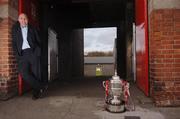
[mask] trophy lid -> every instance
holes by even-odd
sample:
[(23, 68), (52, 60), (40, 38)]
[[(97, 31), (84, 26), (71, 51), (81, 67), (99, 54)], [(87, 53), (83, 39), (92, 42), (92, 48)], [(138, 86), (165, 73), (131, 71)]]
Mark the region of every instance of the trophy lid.
[(120, 78), (117, 74), (117, 71), (115, 69), (115, 75), (113, 76), (112, 77), (113, 80), (120, 80)]

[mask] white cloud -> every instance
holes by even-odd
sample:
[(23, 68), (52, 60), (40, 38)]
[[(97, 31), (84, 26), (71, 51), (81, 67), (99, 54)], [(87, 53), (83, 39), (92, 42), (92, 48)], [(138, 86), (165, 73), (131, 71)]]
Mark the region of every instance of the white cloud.
[(116, 37), (116, 28), (114, 27), (110, 27), (108, 28), (95, 28), (85, 29), (84, 32), (84, 50), (85, 52), (94, 51), (112, 51), (114, 46), (114, 40)]

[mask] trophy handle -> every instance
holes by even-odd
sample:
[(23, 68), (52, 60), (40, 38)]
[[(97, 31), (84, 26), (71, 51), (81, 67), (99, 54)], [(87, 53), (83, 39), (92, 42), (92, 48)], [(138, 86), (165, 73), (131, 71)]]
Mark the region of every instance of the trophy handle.
[(106, 81), (102, 81), (104, 82), (102, 84), (105, 89), (106, 87)]

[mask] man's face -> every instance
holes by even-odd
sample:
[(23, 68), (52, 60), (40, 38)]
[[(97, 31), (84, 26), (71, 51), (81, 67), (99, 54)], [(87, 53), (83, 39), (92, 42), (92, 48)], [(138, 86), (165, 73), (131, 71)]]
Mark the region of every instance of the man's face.
[(28, 19), (26, 15), (24, 14), (20, 14), (18, 20), (20, 24), (21, 27), (23, 27), (27, 26), (28, 22)]

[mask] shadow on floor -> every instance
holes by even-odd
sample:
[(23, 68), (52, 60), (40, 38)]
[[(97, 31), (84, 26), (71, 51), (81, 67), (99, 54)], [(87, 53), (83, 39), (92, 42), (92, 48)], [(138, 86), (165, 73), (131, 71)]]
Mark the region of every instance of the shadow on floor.
[(64, 82), (60, 80), (56, 80), (50, 83), (47, 96), (44, 98), (33, 101), (31, 98), (31, 93), (29, 92), (21, 96), (14, 97), (14, 98), (4, 102), (0, 102), (0, 119), (36, 119), (40, 118), (45, 119), (125, 119), (125, 117), (139, 117), (142, 119), (179, 119), (180, 115), (179, 114), (180, 108), (159, 108), (154, 106), (152, 100), (148, 97), (147, 97), (137, 88), (135, 84), (131, 83), (130, 88), (132, 99), (135, 105), (135, 111), (128, 111), (124, 113), (113, 114), (105, 111), (104, 104), (104, 89), (102, 85), (102, 81), (106, 80), (110, 77), (101, 77), (87, 78), (87, 77), (81, 80), (76, 80), (69, 82)]

